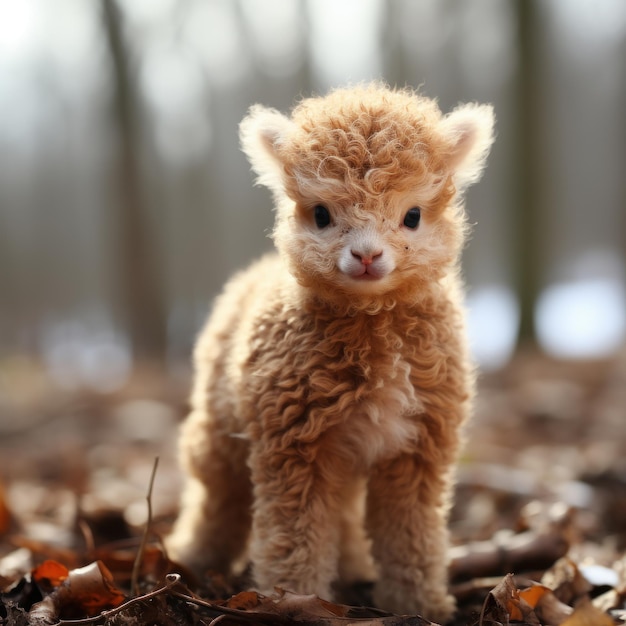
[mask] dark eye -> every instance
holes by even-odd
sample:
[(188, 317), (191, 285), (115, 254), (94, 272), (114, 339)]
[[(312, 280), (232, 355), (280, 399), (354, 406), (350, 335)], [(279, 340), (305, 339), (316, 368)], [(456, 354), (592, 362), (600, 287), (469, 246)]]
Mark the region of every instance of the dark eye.
[(408, 228), (412, 229), (416, 229), (419, 224), (421, 215), (421, 211), (419, 207), (415, 207), (408, 210), (404, 218), (403, 224)]
[(328, 210), (325, 206), (321, 205), (316, 205), (314, 209), (314, 216), (316, 224), (318, 228), (322, 229), (329, 225), (331, 221), (330, 214)]

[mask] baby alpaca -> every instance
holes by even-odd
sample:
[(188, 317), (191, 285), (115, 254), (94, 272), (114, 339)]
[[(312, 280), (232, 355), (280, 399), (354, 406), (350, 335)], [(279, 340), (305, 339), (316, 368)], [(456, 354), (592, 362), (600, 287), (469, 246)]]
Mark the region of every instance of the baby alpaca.
[(195, 350), (196, 377), (190, 414), (182, 429), (180, 447), (187, 480), (180, 516), (168, 542), (172, 557), (195, 569), (228, 572), (235, 561), (249, 555), (257, 588), (269, 591), (275, 586), (329, 598), (332, 582), (369, 578), (373, 556), (378, 582), (373, 596), (380, 608), (445, 621), (454, 610), (454, 601), (447, 591), (447, 521), (460, 426), (468, 415), (475, 382), (464, 335), (459, 258), (467, 228), (461, 195), (480, 176), (493, 138), (493, 113), (490, 106), (462, 105), (444, 117), (434, 101), (408, 90), (392, 90), (376, 83), (303, 100), (289, 116), (255, 105), (241, 124), (241, 142), (259, 181), (274, 191), (276, 220), (273, 238), (279, 254), (266, 256), (227, 283)]

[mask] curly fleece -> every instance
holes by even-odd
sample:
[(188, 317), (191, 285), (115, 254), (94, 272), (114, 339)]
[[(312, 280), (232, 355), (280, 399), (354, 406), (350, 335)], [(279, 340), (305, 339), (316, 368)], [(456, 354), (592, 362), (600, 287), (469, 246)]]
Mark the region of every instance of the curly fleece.
[[(275, 193), (276, 222), (273, 237), (278, 253), (263, 258), (228, 282), (196, 346), (192, 411), (181, 430), (180, 449), (186, 476), (181, 512), (167, 544), (174, 558), (199, 571), (209, 569), (228, 573), (238, 560), (251, 559), (256, 586), (267, 591), (276, 586), (331, 598), (333, 582), (376, 578), (375, 601), (383, 609), (445, 621), (455, 607), (447, 588), (447, 521), (461, 426), (469, 414), (475, 379), (465, 340), (459, 260), (467, 229), (462, 199), (464, 190), (480, 177), (493, 137), (493, 113), (490, 105), (461, 105), (445, 116), (434, 101), (409, 90), (395, 90), (375, 82), (300, 101), (289, 117), (256, 104), (241, 124), (241, 143), (259, 179)], [(418, 209), (418, 226), (406, 220), (409, 209)], [(328, 222), (315, 218), (321, 210)]]

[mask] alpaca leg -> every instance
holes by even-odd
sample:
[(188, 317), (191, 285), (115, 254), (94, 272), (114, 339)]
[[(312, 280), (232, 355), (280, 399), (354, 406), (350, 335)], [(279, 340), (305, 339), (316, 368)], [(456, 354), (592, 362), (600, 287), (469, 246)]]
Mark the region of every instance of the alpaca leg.
[(251, 483), (246, 461), (248, 446), (247, 442), (224, 435), (211, 434), (205, 417), (200, 413), (192, 413), (183, 426), (180, 445), (182, 459), (188, 470), (180, 515), (166, 544), (171, 557), (199, 573), (204, 570), (212, 570), (227, 574), (233, 562), (245, 552), (251, 523)]
[(324, 599), (331, 596), (331, 583), (336, 579), (339, 545), (340, 487), (322, 473), (315, 463), (306, 462), (294, 452), (264, 454), (262, 449), (270, 449), (272, 445), (267, 443), (256, 445), (251, 461), (255, 500), (250, 550), (256, 584), (263, 591), (270, 591), (276, 586), (302, 594), (316, 594)]
[(446, 470), (417, 457), (407, 455), (376, 467), (370, 479), (367, 508), (367, 522), (373, 542), (373, 554), (379, 566), (380, 577), (374, 594), (375, 602), (382, 608), (403, 614), (419, 614), (431, 620), (446, 621), (454, 611), (454, 601), (447, 591), (447, 549), (448, 545), (447, 518), (449, 483)]
[(376, 578), (374, 565), (371, 554), (371, 543), (367, 537), (364, 526), (365, 508), (365, 478), (359, 478), (346, 489), (342, 497), (341, 512), (339, 571), (339, 580), (345, 584), (360, 582), (372, 581)]

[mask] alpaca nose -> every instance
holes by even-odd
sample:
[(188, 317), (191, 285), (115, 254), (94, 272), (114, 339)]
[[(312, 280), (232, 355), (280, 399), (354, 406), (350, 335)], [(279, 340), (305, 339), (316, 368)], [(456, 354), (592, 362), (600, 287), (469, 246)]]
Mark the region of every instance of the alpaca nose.
[(382, 256), (382, 250), (367, 251), (363, 251), (351, 250), (351, 253), (354, 258), (359, 260), (363, 265), (368, 266), (372, 264), (374, 260)]

